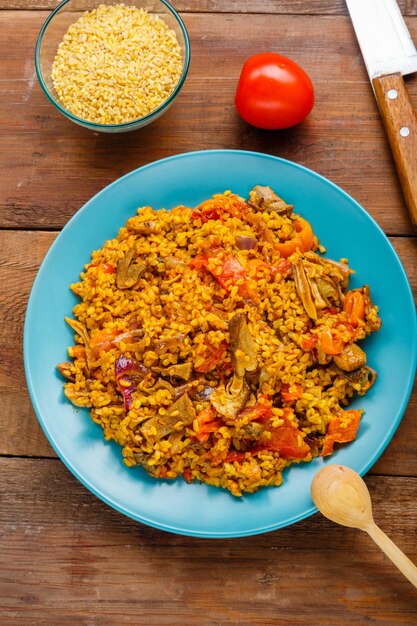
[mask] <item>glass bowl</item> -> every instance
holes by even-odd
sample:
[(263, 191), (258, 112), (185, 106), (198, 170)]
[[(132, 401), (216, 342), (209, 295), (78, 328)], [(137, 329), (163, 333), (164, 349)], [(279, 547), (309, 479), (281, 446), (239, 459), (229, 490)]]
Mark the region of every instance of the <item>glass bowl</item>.
[(76, 116), (64, 106), (55, 90), (51, 75), (53, 62), (59, 45), (70, 25), (77, 21), (82, 14), (103, 5), (113, 6), (117, 4), (122, 4), (122, 0), (64, 0), (49, 16), (42, 27), (37, 41), (35, 55), (35, 66), (38, 79), (43, 90), (48, 99), (60, 113), (70, 120), (93, 131), (112, 133), (118, 133), (138, 129), (150, 123), (160, 117), (171, 105), (179, 93), (184, 83), (188, 71), (190, 59), (190, 43), (188, 33), (182, 19), (173, 7), (165, 0), (127, 0), (125, 5), (144, 9), (149, 13), (159, 16), (175, 33), (180, 47), (183, 66), (181, 75), (178, 82), (170, 96), (156, 108), (148, 114), (133, 120), (117, 124), (104, 124), (86, 120)]

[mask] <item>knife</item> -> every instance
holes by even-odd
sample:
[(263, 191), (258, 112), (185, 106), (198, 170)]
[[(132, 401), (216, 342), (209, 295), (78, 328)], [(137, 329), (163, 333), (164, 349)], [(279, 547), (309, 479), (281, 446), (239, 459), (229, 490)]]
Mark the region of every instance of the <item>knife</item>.
[(392, 152), (406, 203), (413, 225), (417, 230), (417, 116), (402, 76), (417, 71), (417, 52), (401, 13), (396, 0), (346, 0), (347, 5), (380, 111)]

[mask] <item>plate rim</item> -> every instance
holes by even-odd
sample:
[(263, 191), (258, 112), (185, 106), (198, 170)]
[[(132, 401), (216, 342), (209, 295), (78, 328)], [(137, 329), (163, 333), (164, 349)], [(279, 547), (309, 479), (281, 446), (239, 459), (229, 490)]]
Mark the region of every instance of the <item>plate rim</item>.
[[(136, 521), (157, 529), (179, 535), (202, 538), (235, 538), (259, 535), (290, 526), (309, 517), (318, 511), (314, 505), (300, 513), (280, 522), (265, 525), (249, 530), (220, 532), (193, 530), (167, 523), (161, 523), (124, 508), (103, 493), (84, 477), (62, 451), (60, 445), (50, 433), (39, 406), (35, 387), (32, 381), (29, 356), (29, 347), (30, 339), (29, 322), (38, 286), (42, 280), (46, 263), (65, 234), (89, 208), (94, 203), (111, 188), (123, 183), (140, 172), (157, 167), (162, 163), (200, 156), (221, 154), (258, 157), (285, 164), (318, 179), (344, 196), (362, 214), (366, 217), (379, 232), (395, 257), (411, 302), (415, 301), (407, 274), (395, 249), (385, 233), (376, 221), (359, 202), (333, 181), (312, 169), (288, 159), (265, 153), (238, 149), (213, 149), (183, 152), (150, 162), (133, 170), (114, 180), (87, 200), (65, 224), (47, 251), (38, 269), (30, 291), (25, 316), (23, 334), (23, 357), (26, 382), (33, 409), (47, 439), (58, 458), (77, 479), (81, 484), (102, 501), (116, 511)], [(403, 417), (411, 395), (417, 366), (417, 314), (414, 306), (414, 314), (412, 322), (414, 329), (414, 340), (411, 344), (411, 366), (405, 386), (406, 390), (397, 417), (391, 424), (379, 446), (358, 472), (362, 477), (375, 464), (391, 441)]]

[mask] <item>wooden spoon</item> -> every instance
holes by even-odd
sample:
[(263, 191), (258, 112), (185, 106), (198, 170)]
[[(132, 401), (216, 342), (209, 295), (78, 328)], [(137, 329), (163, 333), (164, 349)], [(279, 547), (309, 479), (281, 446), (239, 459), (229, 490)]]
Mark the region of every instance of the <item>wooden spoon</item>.
[(317, 472), (311, 484), (311, 493), (315, 504), (323, 515), (336, 523), (346, 526), (360, 529), (365, 531), (391, 560), (412, 584), (417, 588), (417, 568), (408, 558), (374, 522), (370, 494), (364, 481), (353, 469), (339, 465), (328, 465)]

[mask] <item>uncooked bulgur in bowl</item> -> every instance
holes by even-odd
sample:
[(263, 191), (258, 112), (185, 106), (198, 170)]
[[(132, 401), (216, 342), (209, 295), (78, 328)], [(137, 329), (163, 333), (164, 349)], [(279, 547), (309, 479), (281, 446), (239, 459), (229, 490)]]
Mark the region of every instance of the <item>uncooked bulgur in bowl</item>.
[(41, 29), (36, 46), (35, 63), (39, 82), (49, 101), (68, 119), (89, 129), (102, 132), (123, 132), (140, 128), (160, 117), (171, 105), (181, 89), (188, 71), (190, 55), (190, 45), (187, 30), (181, 18), (172, 6), (164, 0), (139, 0), (125, 4), (116, 0), (64, 0), (50, 15)]

